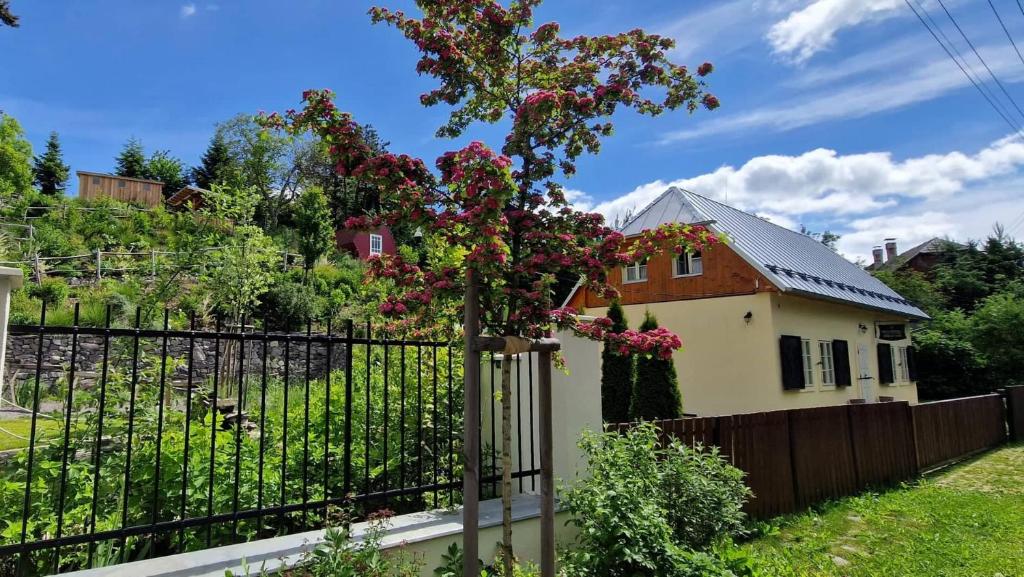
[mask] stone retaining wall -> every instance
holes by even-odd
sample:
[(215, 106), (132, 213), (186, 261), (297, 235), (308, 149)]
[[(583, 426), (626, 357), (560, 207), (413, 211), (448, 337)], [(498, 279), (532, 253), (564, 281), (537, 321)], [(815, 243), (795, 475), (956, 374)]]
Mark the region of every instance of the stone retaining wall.
[[(22, 383), (34, 379), (39, 343), (39, 335), (8, 335), (6, 371), (9, 382)], [(41, 359), (41, 384), (51, 386), (59, 380), (68, 378), (71, 364), (72, 337), (68, 335), (44, 335)], [(75, 365), (77, 386), (88, 387), (99, 381), (104, 353), (104, 337), (99, 335), (79, 335)], [(211, 337), (194, 340), (192, 381), (198, 385), (214, 375), (215, 366), (223, 366), (226, 342), (219, 342), (220, 358), (216, 355), (217, 343)], [(186, 337), (167, 338), (168, 381), (183, 382), (188, 378), (188, 364), (189, 342)], [(132, 369), (133, 338), (127, 336), (111, 337), (108, 354), (108, 371), (118, 371), (128, 375)], [(151, 371), (158, 366), (163, 340), (156, 338), (140, 338), (139, 342), (140, 372)], [(283, 378), (285, 371), (285, 344), (279, 340), (266, 343), (268, 378)], [(309, 370), (311, 379), (324, 376), (328, 368), (327, 347), (325, 343), (312, 343), (309, 348)], [(306, 343), (294, 342), (290, 345), (288, 371), (291, 379), (304, 379), (306, 368)], [(262, 373), (264, 343), (248, 340), (245, 344), (245, 375), (258, 375)], [(330, 365), (332, 370), (344, 369), (345, 357), (345, 344), (332, 343)], [(232, 377), (238, 379), (238, 345), (234, 345)]]

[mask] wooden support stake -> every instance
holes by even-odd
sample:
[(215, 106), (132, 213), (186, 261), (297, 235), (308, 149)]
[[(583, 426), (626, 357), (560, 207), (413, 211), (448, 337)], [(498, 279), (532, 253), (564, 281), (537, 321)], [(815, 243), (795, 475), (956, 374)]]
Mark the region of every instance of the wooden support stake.
[(479, 537), (478, 533), (479, 513), (479, 450), (480, 416), (479, 412), (480, 396), (480, 354), (474, 345), (480, 329), (479, 320), (480, 309), (477, 273), (472, 267), (467, 270), (467, 284), (465, 300), (464, 327), (465, 348), (464, 355), (464, 436), (463, 509), (463, 552), (464, 558), (463, 577), (479, 577)]
[(553, 446), (552, 418), (553, 420), (551, 374), (552, 352), (543, 350), (538, 353), (539, 391), (538, 407), (539, 415), (540, 458), (541, 470), (541, 577), (555, 577), (554, 497)]

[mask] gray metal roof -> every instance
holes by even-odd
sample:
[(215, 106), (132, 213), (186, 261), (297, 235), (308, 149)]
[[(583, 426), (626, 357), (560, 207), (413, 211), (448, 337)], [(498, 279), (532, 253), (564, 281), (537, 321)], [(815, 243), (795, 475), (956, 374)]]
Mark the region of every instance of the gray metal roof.
[(887, 312), (912, 318), (927, 319), (927, 315), (889, 287), (814, 238), (785, 228), (753, 215), (691, 192), (671, 187), (622, 227), (621, 232), (628, 237), (669, 222), (708, 223), (711, 230), (728, 235), (730, 247), (768, 278), (781, 290)]

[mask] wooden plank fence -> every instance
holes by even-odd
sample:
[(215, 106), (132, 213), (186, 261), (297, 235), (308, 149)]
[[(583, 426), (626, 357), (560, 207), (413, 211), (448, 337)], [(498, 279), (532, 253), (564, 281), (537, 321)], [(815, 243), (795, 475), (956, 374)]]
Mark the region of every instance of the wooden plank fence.
[[(998, 445), (1007, 441), (1007, 414), (1019, 435), (1024, 435), (1024, 386), (1006, 390), (1004, 407), (1004, 395), (996, 394), (913, 405), (903, 402), (835, 406), (710, 417), (656, 421), (664, 444), (675, 438), (691, 446), (717, 446), (731, 463), (747, 473), (746, 482), (755, 494), (745, 508), (752, 517), (763, 518), (794, 512), (819, 502), (854, 494), (867, 488), (887, 486), (913, 478), (921, 472)], [(624, 432), (634, 425), (627, 423), (609, 426), (613, 430)]]

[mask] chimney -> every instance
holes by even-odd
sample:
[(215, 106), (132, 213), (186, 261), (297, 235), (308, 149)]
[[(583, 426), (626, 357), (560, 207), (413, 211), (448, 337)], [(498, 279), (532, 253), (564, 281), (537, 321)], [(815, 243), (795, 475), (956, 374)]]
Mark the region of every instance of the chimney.
[(886, 260), (890, 261), (894, 260), (897, 256), (897, 246), (895, 238), (888, 238), (884, 241), (886, 256)]
[(875, 246), (872, 250), (873, 260), (873, 264), (876, 268), (883, 264), (883, 250), (881, 246)]

